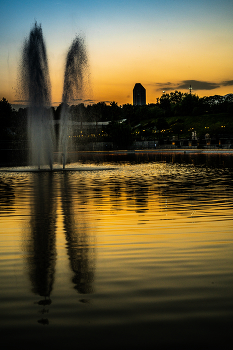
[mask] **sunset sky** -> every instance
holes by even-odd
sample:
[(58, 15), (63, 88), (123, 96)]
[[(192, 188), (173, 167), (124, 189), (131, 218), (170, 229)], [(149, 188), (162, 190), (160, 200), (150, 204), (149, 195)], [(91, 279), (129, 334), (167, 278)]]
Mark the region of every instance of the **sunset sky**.
[(187, 92), (191, 83), (194, 92), (200, 96), (233, 93), (233, 0), (166, 0), (162, 1), (152, 0), (118, 0), (114, 1), (100, 0), (87, 0), (82, 2), (77, 0), (42, 0), (37, 2), (33, 0), (11, 0), (0, 4), (0, 98), (5, 97), (12, 103), (19, 104), (19, 95), (17, 89), (17, 77), (23, 42), (29, 33), (36, 20), (41, 25), (47, 49), (52, 89), (52, 103), (57, 106), (61, 101), (65, 59), (68, 48), (77, 34), (85, 38), (89, 59), (91, 88), (85, 98), (95, 102), (104, 101), (116, 101), (119, 105), (127, 103), (132, 104), (133, 96), (132, 91), (135, 83), (141, 83), (146, 89), (148, 103), (156, 102), (156, 98), (161, 96), (163, 91), (170, 92), (176, 90)]

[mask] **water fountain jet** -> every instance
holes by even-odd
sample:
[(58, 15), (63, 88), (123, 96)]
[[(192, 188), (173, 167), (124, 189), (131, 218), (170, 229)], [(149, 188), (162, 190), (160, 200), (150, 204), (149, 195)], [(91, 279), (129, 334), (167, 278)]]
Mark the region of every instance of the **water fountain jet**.
[(25, 98), (28, 102), (28, 126), (29, 158), (30, 165), (37, 165), (39, 170), (42, 165), (49, 165), (50, 169), (53, 170), (54, 135), (53, 115), (51, 109), (51, 88), (46, 50), (41, 26), (36, 23), (31, 31), (28, 39), (25, 40), (23, 48), (21, 67), (21, 76), (22, 92)]
[(68, 141), (72, 139), (72, 130), (71, 126), (72, 124), (71, 117), (69, 111), (69, 104), (78, 100), (82, 97), (83, 92), (84, 80), (85, 71), (87, 66), (87, 57), (86, 50), (83, 39), (77, 36), (73, 41), (68, 51), (66, 61), (64, 77), (63, 93), (62, 98), (62, 106), (60, 119), (59, 138), (58, 149), (62, 156), (62, 162), (63, 168), (65, 168), (67, 157)]

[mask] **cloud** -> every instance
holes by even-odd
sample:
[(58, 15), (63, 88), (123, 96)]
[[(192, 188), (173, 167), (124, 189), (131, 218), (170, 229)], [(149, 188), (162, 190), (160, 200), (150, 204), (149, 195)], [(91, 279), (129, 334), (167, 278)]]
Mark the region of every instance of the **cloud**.
[(212, 90), (220, 87), (221, 85), (217, 83), (204, 81), (192, 80), (185, 80), (178, 84), (178, 89), (189, 89), (190, 85), (195, 90)]
[(233, 80), (229, 80), (227, 81), (223, 81), (221, 84), (221, 85), (226, 86), (232, 86), (233, 84)]
[(167, 91), (176, 90), (177, 88), (177, 84), (173, 84), (170, 82), (166, 82), (168, 83), (158, 83), (154, 84), (158, 86), (159, 87), (155, 90), (160, 90)]
[(94, 103), (96, 101), (92, 99), (86, 99), (82, 101), (85, 102)]
[(82, 98), (73, 98), (69, 101), (72, 102), (78, 102), (83, 101)]
[(27, 100), (21, 99), (17, 99), (12, 102), (14, 103), (27, 103), (30, 101)]
[(156, 83), (156, 90), (170, 91), (173, 90), (188, 90), (191, 84), (192, 89), (195, 90), (212, 90), (218, 88), (222, 85), (226, 86), (229, 85), (233, 85), (233, 80), (227, 81), (220, 83), (211, 82), (207, 81), (191, 80), (184, 80), (180, 82), (175, 84), (175, 83), (168, 82), (164, 83)]
[(92, 100), (94, 104), (101, 103), (109, 104), (113, 102), (113, 100)]

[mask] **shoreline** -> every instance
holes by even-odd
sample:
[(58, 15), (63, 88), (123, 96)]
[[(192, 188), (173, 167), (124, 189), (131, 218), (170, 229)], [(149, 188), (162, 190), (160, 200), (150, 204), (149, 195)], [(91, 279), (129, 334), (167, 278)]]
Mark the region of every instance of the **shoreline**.
[[(70, 156), (70, 161), (74, 160), (79, 155), (84, 157), (89, 155), (95, 156), (93, 155), (100, 156), (129, 156), (144, 155), (148, 154), (153, 155), (167, 155), (171, 154), (184, 155), (212, 155), (233, 156), (233, 149), (170, 149), (166, 148), (162, 149), (158, 149), (147, 149), (125, 150), (77, 150), (68, 152), (68, 156)], [(27, 164), (27, 156), (25, 155), (21, 158), (22, 157), (17, 158), (11, 156), (10, 160), (9, 157), (1, 158), (0, 163), (0, 170), (5, 167), (26, 166)], [(54, 152), (54, 157), (55, 163), (58, 162), (60, 155), (58, 152)], [(11, 152), (21, 151), (22, 150), (7, 150)]]
[(92, 154), (90, 153), (97, 154), (127, 154), (148, 153), (174, 153), (187, 154), (191, 153), (196, 154), (212, 154), (210, 153), (219, 154), (233, 154), (233, 149), (140, 149), (142, 150), (139, 149), (135, 150), (113, 150), (103, 151), (105, 150), (99, 151), (95, 150), (87, 151), (72, 151), (67, 153), (71, 154), (73, 153)]

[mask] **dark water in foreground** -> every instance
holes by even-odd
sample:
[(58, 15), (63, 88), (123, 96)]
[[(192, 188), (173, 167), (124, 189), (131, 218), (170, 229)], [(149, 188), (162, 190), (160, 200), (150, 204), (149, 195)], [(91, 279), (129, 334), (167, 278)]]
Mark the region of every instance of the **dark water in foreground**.
[(114, 166), (115, 169), (101, 171), (28, 173), (24, 172), (0, 172), (0, 321), (1, 343), (4, 349), (11, 345), (37, 349), (146, 348), (173, 348), (176, 344), (181, 348), (212, 348), (216, 345), (229, 349), (232, 342), (233, 310), (233, 156), (201, 155), (186, 155), (147, 155), (103, 158), (99, 156), (88, 161), (83, 159), (69, 166)]

